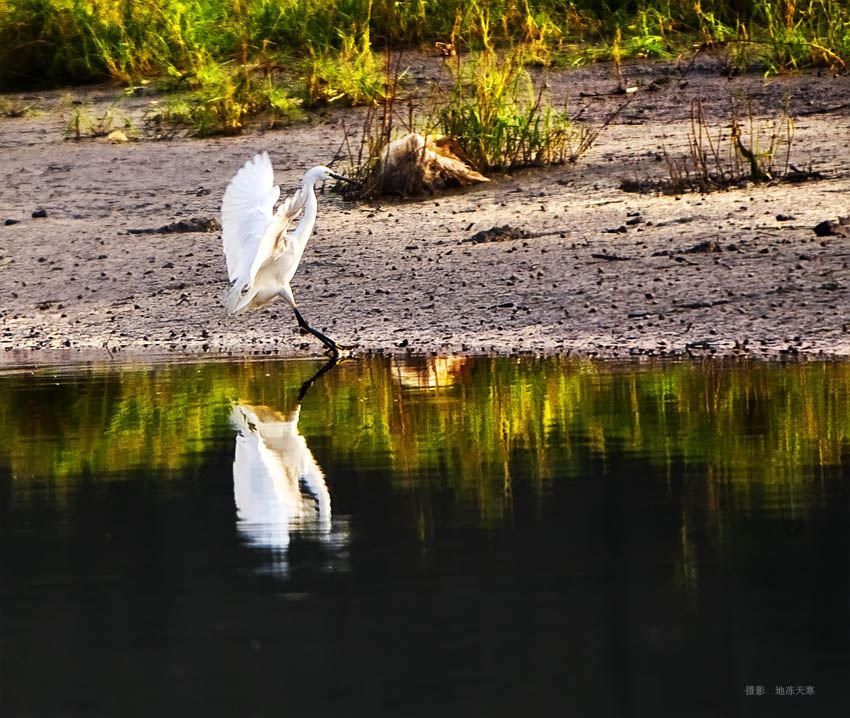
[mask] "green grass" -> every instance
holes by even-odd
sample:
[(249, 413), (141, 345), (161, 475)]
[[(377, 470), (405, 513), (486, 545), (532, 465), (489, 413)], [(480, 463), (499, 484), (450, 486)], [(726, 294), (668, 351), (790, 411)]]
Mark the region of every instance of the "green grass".
[(341, 101), (349, 105), (361, 105), (368, 104), (381, 96), (384, 90), (385, 78), (380, 65), (371, 48), (368, 32), (364, 31), (359, 37), (341, 35), (341, 47), (337, 50), (314, 50), (311, 46), (309, 58), (306, 62), (306, 85), (304, 91), (305, 106), (312, 107)]
[(441, 133), (457, 139), (465, 155), (479, 171), (506, 171), (522, 167), (561, 163), (571, 158), (573, 142), (579, 134), (570, 122), (566, 110), (558, 110), (552, 106), (543, 88), (536, 88), (524, 66), (530, 49), (520, 44), (509, 51), (501, 52), (489, 46), (468, 60), (448, 63), (453, 70), (454, 83), (447, 102), (439, 111), (438, 123)]
[(572, 53), (576, 47), (610, 48), (617, 29), (622, 33), (622, 57), (667, 57), (698, 41), (713, 43), (745, 42), (759, 44), (761, 57), (775, 71), (815, 64), (844, 65), (850, 58), (850, 5), (842, 0), (432, 0), (180, 0), (173, 2), (163, 0), (0, 0), (0, 89), (30, 87), (34, 84), (76, 83), (110, 75), (129, 82), (174, 70), (189, 72), (203, 53), (219, 62), (230, 60), (246, 62), (259, 55), (311, 58), (341, 50), (350, 53), (351, 38), (371, 38), (379, 48), (386, 44), (396, 48), (445, 42), (453, 33), (465, 39), (466, 49), (483, 50), (485, 34), (499, 43), (537, 41), (548, 53)]
[[(384, 80), (371, 49), (425, 47), (459, 38), (460, 50), (482, 52), (491, 44), (503, 48), (520, 43), (529, 50), (526, 61), (538, 64), (574, 64), (593, 60), (672, 57), (701, 46), (721, 49), (737, 69), (756, 67), (771, 74), (812, 66), (845, 68), (850, 59), (850, 3), (842, 0), (181, 0), (0, 0), (0, 91), (82, 83), (112, 77), (129, 84), (160, 77), (196, 78), (189, 89), (197, 95), (190, 116), (206, 131), (238, 132), (252, 113), (292, 114), (293, 106), (287, 98), (299, 98), (306, 107), (333, 101), (359, 105), (379, 100)], [(258, 77), (247, 80), (247, 68), (253, 68)], [(207, 86), (200, 79), (212, 75)]]
[[(482, 50), (455, 57), (445, 64), (453, 80), (448, 93), (436, 86), (428, 112), (416, 114), (413, 101), (399, 94), (400, 66), (388, 52), (385, 59), (385, 82), (381, 104), (366, 114), (358, 146), (352, 147), (348, 139), (349, 164), (347, 174), (358, 181), (356, 188), (342, 187), (341, 191), (348, 197), (371, 197), (381, 193), (384, 185), (382, 164), (386, 147), (395, 139), (412, 131), (432, 139), (447, 138), (453, 155), (484, 175), (526, 167), (575, 162), (591, 146), (604, 125), (593, 129), (571, 123), (566, 109), (553, 106), (543, 84), (536, 87), (526, 69), (527, 62), (541, 50), (532, 40), (501, 50), (486, 41)], [(408, 169), (409, 182), (393, 191), (417, 193), (423, 191), (415, 177), (424, 167)]]
[(0, 97), (0, 116), (10, 118), (32, 117), (38, 115), (40, 111), (37, 106), (33, 103), (25, 101), (9, 101)]
[(231, 135), (239, 133), (245, 128), (248, 118), (263, 115), (272, 125), (278, 118), (293, 119), (300, 114), (301, 99), (293, 96), (289, 89), (269, 67), (262, 64), (238, 65), (231, 63), (219, 63), (210, 58), (205, 58), (192, 73), (180, 74), (174, 72), (171, 81), (172, 96), (155, 112), (148, 115), (149, 121), (191, 125), (195, 135), (200, 137), (217, 134)]

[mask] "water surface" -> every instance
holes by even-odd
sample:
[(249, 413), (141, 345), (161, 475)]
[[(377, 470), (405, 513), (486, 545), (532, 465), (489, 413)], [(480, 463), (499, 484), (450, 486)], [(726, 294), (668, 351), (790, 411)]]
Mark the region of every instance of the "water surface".
[(10, 371), (0, 375), (0, 710), (14, 716), (284, 715), (293, 712), (415, 716), (554, 712), (582, 716), (846, 715), (850, 709), (850, 521), (850, 364), (618, 366), (552, 359), (435, 359), (406, 362), (373, 359), (345, 362), (305, 385), (321, 365), (310, 361), (96, 366)]

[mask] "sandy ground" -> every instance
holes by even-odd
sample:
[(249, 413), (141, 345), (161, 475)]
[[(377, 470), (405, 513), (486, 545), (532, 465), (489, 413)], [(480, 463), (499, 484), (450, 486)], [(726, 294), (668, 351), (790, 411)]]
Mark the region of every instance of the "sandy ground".
[[(319, 220), (292, 286), (305, 318), (340, 342), (359, 344), (360, 351), (462, 353), (555, 353), (601, 357), (733, 355), (806, 358), (850, 356), (850, 237), (816, 237), (814, 225), (850, 212), (850, 77), (810, 74), (779, 78), (722, 76), (715, 58), (703, 58), (685, 72), (671, 62), (627, 65), (626, 77), (641, 90), (577, 165), (522, 173), (446, 196), (366, 204), (347, 203), (331, 192), (320, 196)], [(8, 364), (140, 355), (318, 354), (322, 346), (299, 333), (290, 309), (280, 301), (256, 312), (226, 318), (219, 301), (227, 282), (218, 232), (131, 234), (191, 218), (217, 218), (222, 193), (232, 175), (254, 152), (269, 150), (283, 191), (295, 189), (305, 168), (330, 161), (342, 141), (343, 127), (358, 128), (358, 112), (335, 110), (283, 129), (218, 139), (154, 138), (139, 118), (155, 97), (123, 98), (117, 108), (137, 120), (142, 139), (124, 144), (62, 138), (76, 98), (90, 104), (97, 115), (120, 94), (120, 88), (105, 86), (6, 98), (37, 104), (39, 116), (0, 120), (0, 362)], [(667, 177), (666, 163), (659, 160), (662, 143), (674, 157), (685, 152), (692, 99), (703, 98), (710, 125), (720, 127), (728, 120), (730, 99), (735, 93), (751, 98), (756, 116), (776, 117), (786, 104), (797, 125), (790, 161), (823, 172), (825, 179), (801, 184), (770, 184), (684, 197), (627, 193), (618, 188), (622, 178)], [(622, 100), (622, 96), (580, 97), (613, 89), (611, 67), (598, 66), (549, 75), (555, 97), (569, 91), (571, 108), (598, 125)], [(534, 237), (476, 244), (464, 241), (479, 231), (507, 224)], [(439, 60), (420, 59), (410, 75), (420, 87), (440, 75)], [(679, 253), (711, 239), (723, 252)], [(648, 89), (655, 78), (669, 79), (656, 92)]]

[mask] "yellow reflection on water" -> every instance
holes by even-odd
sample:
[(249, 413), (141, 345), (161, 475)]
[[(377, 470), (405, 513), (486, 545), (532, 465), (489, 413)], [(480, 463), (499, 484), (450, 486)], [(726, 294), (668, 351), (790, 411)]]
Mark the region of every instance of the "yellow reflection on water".
[[(554, 479), (584, 474), (590, 456), (604, 465), (611, 453), (628, 451), (645, 458), (663, 478), (677, 466), (700, 467), (700, 479), (687, 489), (711, 514), (727, 504), (744, 510), (754, 502), (793, 512), (807, 512), (823, 469), (846, 462), (850, 443), (850, 364), (769, 365), (677, 364), (646, 367), (623, 367), (558, 359), (434, 358), (406, 362), (380, 358), (345, 362), (317, 382), (306, 398), (296, 426), (302, 437), (323, 436), (330, 454), (386, 464), (388, 481), (426, 503), (419, 477), (435, 475), (485, 522), (498, 521), (509, 515), (518, 475), (543, 497)], [(234, 402), (254, 409), (259, 423), (279, 412), (275, 421), (285, 425), (304, 380), (316, 370), (313, 362), (241, 362), (198, 365), (122, 366), (53, 375), (48, 371), (0, 375), (0, 469), (8, 471), (24, 493), (31, 477), (50, 479), (60, 501), (65, 481), (85, 475), (112, 482), (133, 469), (178, 470), (202, 466), (205, 451), (229, 433)]]
[(401, 385), (406, 388), (427, 389), (435, 389), (448, 387), (457, 383), (464, 367), (470, 360), (466, 357), (426, 357), (423, 359), (415, 362), (395, 364), (395, 373)]

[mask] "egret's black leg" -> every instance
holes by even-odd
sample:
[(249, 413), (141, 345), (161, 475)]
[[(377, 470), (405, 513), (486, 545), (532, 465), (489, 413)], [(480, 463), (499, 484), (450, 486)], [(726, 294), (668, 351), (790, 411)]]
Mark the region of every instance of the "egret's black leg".
[(331, 339), (322, 333), (310, 327), (297, 308), (293, 306), (293, 307), (299, 326), (313, 335), (320, 340), (331, 353), (331, 357), (338, 357), (340, 351), (349, 348), (339, 345)]
[(302, 402), (306, 394), (316, 380), (332, 369), (339, 361), (339, 356), (335, 353), (312, 377), (303, 383), (300, 389), (298, 400), (299, 404)]

